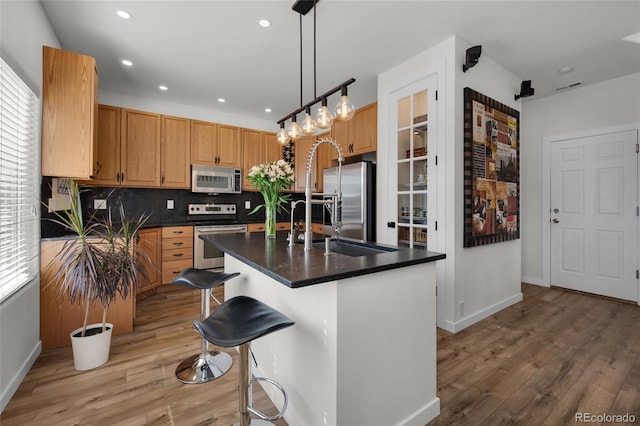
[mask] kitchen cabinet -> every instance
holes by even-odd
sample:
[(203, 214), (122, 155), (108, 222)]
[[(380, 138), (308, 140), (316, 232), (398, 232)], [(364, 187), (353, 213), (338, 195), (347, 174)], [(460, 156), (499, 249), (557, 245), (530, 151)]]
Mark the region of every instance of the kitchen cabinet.
[(237, 127), (207, 122), (192, 120), (191, 129), (191, 163), (216, 166), (237, 167), (242, 167), (242, 146), (240, 132), (241, 129)]
[(282, 147), (277, 141), (275, 133), (265, 132), (249, 129), (242, 129), (242, 158), (243, 186), (243, 190), (248, 191), (257, 191), (246, 178), (250, 168), (256, 165), (269, 162), (274, 162), (282, 159)]
[[(340, 144), (343, 150), (343, 156), (348, 157), (377, 151), (377, 103), (375, 102), (357, 110), (352, 119), (345, 122), (335, 120), (332, 126), (332, 138)], [(334, 151), (331, 155), (331, 159), (337, 159), (337, 152)]]
[(93, 174), (97, 146), (98, 98), (98, 71), (93, 57), (44, 46), (43, 52), (42, 115), (42, 146), (41, 173), (45, 176), (88, 178)]
[(97, 148), (91, 180), (77, 182), (81, 184), (111, 186), (120, 186), (121, 160), (121, 108), (105, 105), (98, 105), (98, 117)]
[(144, 265), (150, 282), (142, 284), (137, 290), (138, 294), (151, 290), (159, 286), (162, 282), (161, 270), (162, 248), (162, 228), (148, 228), (139, 230), (139, 237), (137, 241), (138, 249), (143, 255), (141, 259)]
[(120, 182), (123, 186), (138, 187), (160, 187), (160, 161), (161, 151), (160, 147), (161, 137), (161, 115), (156, 113), (127, 109), (123, 109), (121, 119), (121, 163)]
[[(251, 224), (247, 224), (247, 232), (264, 232), (265, 230), (265, 224), (263, 223), (249, 223)], [(276, 225), (276, 231), (287, 231), (291, 229), (291, 227), (290, 222), (277, 222)]]
[[(294, 192), (305, 192), (305, 186), (306, 171), (309, 154), (311, 149), (318, 139), (329, 136), (329, 132), (314, 136), (306, 136), (302, 137), (295, 142), (294, 156), (295, 168), (295, 175)], [(323, 169), (330, 166), (330, 158), (329, 154), (330, 150), (335, 152), (334, 148), (328, 144), (323, 144), (318, 147), (312, 168), (312, 192), (322, 192), (323, 188)]]
[[(82, 326), (85, 312), (83, 306), (79, 304), (72, 304), (66, 295), (61, 295), (57, 286), (51, 285), (53, 276), (57, 270), (48, 268), (49, 263), (56, 258), (68, 240), (63, 239), (41, 241), (40, 272), (40, 339), (42, 343), (42, 349), (46, 350), (71, 345), (70, 332)], [(131, 296), (125, 299), (118, 295), (115, 300), (111, 303), (107, 312), (107, 320), (114, 325), (113, 331), (114, 335), (131, 332), (133, 328), (133, 320), (135, 309), (135, 297)], [(89, 323), (101, 323), (103, 311), (101, 305), (90, 306)]]
[(193, 267), (193, 226), (172, 226), (170, 227), (163, 227), (161, 232), (162, 240), (162, 284), (170, 284), (183, 269)]
[(191, 176), (190, 170), (191, 128), (189, 119), (162, 115), (161, 120), (160, 171), (160, 186), (166, 188), (189, 189), (191, 184), (190, 180)]
[(263, 132), (255, 130), (246, 129), (242, 129), (242, 141), (243, 149), (242, 153), (243, 163), (242, 169), (243, 179), (242, 189), (248, 191), (255, 191), (256, 189), (246, 177), (251, 167), (265, 162), (265, 145), (263, 141)]

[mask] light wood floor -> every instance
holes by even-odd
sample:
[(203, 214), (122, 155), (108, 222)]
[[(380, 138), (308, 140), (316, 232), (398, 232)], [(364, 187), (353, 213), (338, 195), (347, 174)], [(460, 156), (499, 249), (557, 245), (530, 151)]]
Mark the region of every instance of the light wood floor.
[[(174, 375), (176, 366), (184, 359), (200, 351), (199, 335), (191, 328), (192, 321), (199, 318), (200, 291), (169, 285), (160, 287), (158, 293), (138, 302), (133, 332), (113, 337), (110, 358), (106, 364), (92, 371), (80, 372), (74, 370), (71, 349), (65, 348), (46, 351), (42, 353), (0, 417), (1, 426), (22, 425), (97, 425), (103, 426), (168, 425), (186, 426), (197, 425), (227, 426), (239, 421), (237, 385), (238, 375), (238, 353), (233, 348), (223, 349), (233, 356), (234, 363), (230, 371), (220, 378), (205, 384), (189, 385), (178, 382)], [(275, 408), (259, 386), (254, 387), (253, 406), (269, 415), (275, 415)], [(222, 287), (213, 290), (218, 299), (222, 298)], [(274, 424), (287, 425), (283, 419)]]
[(438, 330), (438, 395), (441, 401), (441, 415), (429, 425), (557, 425), (574, 424), (575, 413), (608, 414), (635, 414), (635, 425), (640, 424), (640, 310), (639, 306), (553, 288), (551, 289), (523, 284), (524, 301), (454, 335)]
[[(640, 424), (640, 307), (567, 291), (523, 285), (524, 301), (454, 335), (442, 331), (438, 332), (438, 395), (441, 400), (441, 415), (429, 425), (573, 424), (575, 412), (598, 414), (636, 414), (636, 424)], [(229, 425), (238, 421), (236, 384), (237, 376), (237, 354), (231, 350), (235, 363), (230, 372), (216, 381), (201, 385), (183, 385), (174, 378), (174, 368), (181, 360), (199, 349), (198, 335), (191, 330), (191, 321), (198, 317), (199, 293), (166, 285), (157, 294), (139, 302), (134, 333), (114, 337), (110, 361), (101, 368), (88, 372), (74, 372), (70, 348), (43, 352), (0, 418), (1, 426), (20, 425)], [(253, 403), (257, 408), (274, 414), (273, 408), (257, 385)]]

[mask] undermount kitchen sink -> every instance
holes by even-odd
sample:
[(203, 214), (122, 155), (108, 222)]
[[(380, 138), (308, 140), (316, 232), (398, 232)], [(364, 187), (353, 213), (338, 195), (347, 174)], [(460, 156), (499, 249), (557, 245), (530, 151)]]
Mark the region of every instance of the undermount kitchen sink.
[[(338, 239), (332, 239), (329, 243), (329, 250), (333, 253), (337, 253), (353, 257), (358, 257), (370, 255), (375, 255), (385, 253), (398, 251), (397, 249), (371, 244), (361, 242)], [(313, 247), (317, 249), (325, 249), (325, 241), (321, 242), (314, 242)]]

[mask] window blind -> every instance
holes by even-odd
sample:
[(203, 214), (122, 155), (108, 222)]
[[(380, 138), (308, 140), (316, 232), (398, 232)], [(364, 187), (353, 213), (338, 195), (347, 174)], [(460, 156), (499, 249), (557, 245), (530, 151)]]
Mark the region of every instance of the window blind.
[(0, 302), (33, 279), (37, 274), (39, 266), (39, 175), (37, 144), (37, 132), (38, 112), (37, 97), (14, 71), (0, 57)]

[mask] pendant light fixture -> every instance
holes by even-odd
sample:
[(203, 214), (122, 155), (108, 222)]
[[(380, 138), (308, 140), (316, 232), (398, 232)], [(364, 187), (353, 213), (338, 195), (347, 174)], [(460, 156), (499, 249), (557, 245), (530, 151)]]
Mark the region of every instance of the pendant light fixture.
[[(355, 110), (354, 106), (349, 100), (347, 96), (347, 86), (355, 82), (355, 78), (351, 78), (332, 89), (317, 97), (316, 90), (316, 3), (320, 0), (297, 0), (291, 8), (300, 14), (300, 108), (285, 116), (277, 122), (281, 126), (277, 136), (278, 142), (284, 145), (289, 139), (294, 140), (294, 136), (298, 138), (303, 135), (312, 135), (318, 129), (327, 129), (331, 127), (334, 119), (327, 106), (327, 98), (341, 89), (341, 98), (336, 107), (336, 119), (346, 121), (353, 117)], [(314, 99), (306, 104), (302, 106), (302, 16), (309, 12), (313, 8), (314, 10), (314, 32), (313, 36), (314, 72)], [(322, 102), (315, 119), (311, 115), (311, 107), (319, 102)], [(305, 111), (305, 115), (301, 126), (296, 123), (298, 113)], [(285, 132), (285, 122), (291, 118), (292, 122), (288, 129)]]

